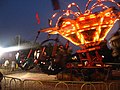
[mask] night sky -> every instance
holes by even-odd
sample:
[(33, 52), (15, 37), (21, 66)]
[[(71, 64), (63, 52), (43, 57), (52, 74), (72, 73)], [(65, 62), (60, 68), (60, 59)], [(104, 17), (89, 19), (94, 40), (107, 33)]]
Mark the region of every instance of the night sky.
[[(0, 0), (0, 46), (3, 45), (8, 44), (12, 38), (16, 37), (18, 35), (22, 36), (20, 37), (26, 40), (32, 41), (34, 40), (38, 30), (42, 29), (43, 28), (49, 27), (48, 24), (48, 20), (55, 12), (59, 12), (60, 9), (61, 10), (66, 9), (68, 4), (74, 2), (78, 4), (82, 12), (84, 12), (85, 7), (87, 0), (59, 0), (60, 8), (59, 10), (54, 10), (52, 5), (51, 0)], [(37, 21), (35, 16), (36, 14), (36, 12), (38, 12), (40, 19), (40, 24), (37, 24)], [(44, 35), (41, 35), (40, 38), (45, 38)], [(120, 0), (116, 0), (117, 2), (120, 1)]]

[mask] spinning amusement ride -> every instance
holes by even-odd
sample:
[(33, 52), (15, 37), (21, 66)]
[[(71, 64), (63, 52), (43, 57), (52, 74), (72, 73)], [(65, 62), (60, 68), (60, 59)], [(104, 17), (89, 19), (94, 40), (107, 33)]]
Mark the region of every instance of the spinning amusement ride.
[[(31, 49), (27, 56), (25, 58), (25, 55), (20, 53), (18, 54), (18, 58), (16, 59), (19, 66), (23, 69), (28, 70), (36, 66), (37, 64), (41, 68), (42, 72), (49, 74), (58, 74), (58, 79), (60, 78), (59, 75), (62, 75), (62, 79), (64, 79), (64, 75), (62, 74), (66, 74), (70, 77), (73, 76), (80, 80), (105, 80), (109, 75), (109, 71), (111, 67), (110, 65), (106, 65), (104, 61), (109, 61), (110, 59), (114, 60), (114, 57), (118, 55), (114, 54), (116, 53), (112, 54), (111, 50), (116, 50), (119, 52), (120, 45), (118, 40), (120, 39), (120, 35), (119, 31), (120, 25), (120, 5), (116, 2), (113, 0), (97, 0), (94, 4), (93, 0), (88, 0), (84, 13), (82, 13), (79, 7), (76, 3), (73, 3), (69, 4), (66, 10), (63, 10), (52, 15), (51, 19), (49, 21), (49, 28), (46, 28), (38, 31), (38, 35), (40, 33), (47, 33), (50, 35), (56, 34), (56, 38), (54, 39), (49, 38), (41, 43), (40, 47), (34, 50)], [(74, 53), (71, 53), (71, 49), (69, 45), (70, 42), (79, 47), (81, 48)], [(60, 35), (66, 39), (67, 41), (65, 45), (59, 40), (59, 35)], [(104, 3), (109, 2), (115, 4), (115, 6), (113, 7), (109, 7)], [(92, 12), (99, 7), (102, 9), (95, 12)], [(72, 8), (73, 6), (77, 8), (77, 11), (73, 11)], [(107, 48), (107, 44), (108, 42), (111, 49)], [(88, 8), (91, 3), (93, 4), (89, 10), (89, 8)], [(71, 78), (67, 80), (74, 80)], [(58, 17), (57, 20), (54, 18)], [(108, 55), (108, 51), (110, 51), (109, 53)], [(96, 74), (96, 79), (95, 77)]]

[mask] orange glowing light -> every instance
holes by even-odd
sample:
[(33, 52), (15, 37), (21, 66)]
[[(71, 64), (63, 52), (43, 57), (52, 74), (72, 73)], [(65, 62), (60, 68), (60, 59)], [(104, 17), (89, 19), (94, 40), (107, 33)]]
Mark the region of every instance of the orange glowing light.
[[(70, 41), (74, 44), (78, 46), (84, 45), (89, 46), (98, 44), (103, 40), (105, 39), (107, 35), (113, 27), (116, 22), (120, 20), (120, 12), (113, 8), (114, 7), (109, 7), (103, 4), (102, 3), (102, 2), (106, 2), (106, 0), (100, 0), (96, 1), (96, 3), (90, 8), (92, 9), (88, 9), (88, 7), (89, 3), (93, 0), (89, 0), (86, 6), (86, 10), (84, 14), (82, 13), (81, 12), (77, 4), (73, 3), (68, 5), (68, 6), (67, 10), (64, 10), (64, 14), (61, 16), (59, 18), (55, 26), (53, 27), (41, 30), (39, 31), (42, 32), (46, 32), (50, 34), (59, 34), (65, 38)], [(99, 6), (102, 7), (103, 10), (99, 12), (96, 13), (92, 13), (92, 10)], [(76, 12), (74, 12), (71, 10), (70, 9), (72, 6), (76, 6), (78, 8), (79, 12), (80, 13), (76, 15)], [(109, 2), (111, 2), (115, 4), (120, 8), (120, 5), (113, 0), (109, 0)], [(71, 14), (75, 16), (76, 17), (72, 18), (68, 17), (68, 15), (72, 15)], [(53, 19), (57, 14), (58, 13), (55, 13), (52, 18)], [(67, 16), (68, 18), (63, 18), (63, 16)], [(51, 21), (50, 24), (51, 25), (52, 25)], [(69, 10), (69, 13), (68, 11)]]

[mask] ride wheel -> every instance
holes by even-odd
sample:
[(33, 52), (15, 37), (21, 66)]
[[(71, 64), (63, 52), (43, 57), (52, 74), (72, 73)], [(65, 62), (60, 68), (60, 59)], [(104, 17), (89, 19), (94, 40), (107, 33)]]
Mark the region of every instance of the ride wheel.
[(40, 53), (37, 59), (38, 59), (39, 65), (42, 71), (43, 72), (48, 74), (53, 75), (57, 74), (62, 71), (65, 65), (66, 55), (65, 51), (66, 52), (65, 48), (60, 42), (58, 39), (49, 39), (44, 41), (41, 43), (41, 47), (40, 51), (39, 49)]
[(29, 70), (34, 68), (35, 66), (34, 61), (33, 50), (30, 57), (28, 58), (27, 59), (28, 53), (32, 50), (23, 50), (18, 52), (17, 51), (16, 57), (16, 61), (18, 65), (18, 67), (19, 67), (23, 70)]

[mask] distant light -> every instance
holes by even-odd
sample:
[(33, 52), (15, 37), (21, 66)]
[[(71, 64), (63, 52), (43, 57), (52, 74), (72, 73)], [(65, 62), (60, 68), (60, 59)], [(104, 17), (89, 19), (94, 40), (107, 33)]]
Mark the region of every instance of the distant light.
[(104, 58), (103, 54), (102, 57), (103, 58)]
[(2, 46), (1, 48), (0, 46), (0, 57), (4, 52)]
[(18, 46), (15, 46), (11, 47), (3, 48), (4, 52), (5, 52), (18, 51), (19, 49), (19, 47)]
[(12, 46), (14, 47), (10, 47), (4, 48), (0, 47), (0, 56), (7, 52), (18, 51), (20, 48), (17, 46)]

